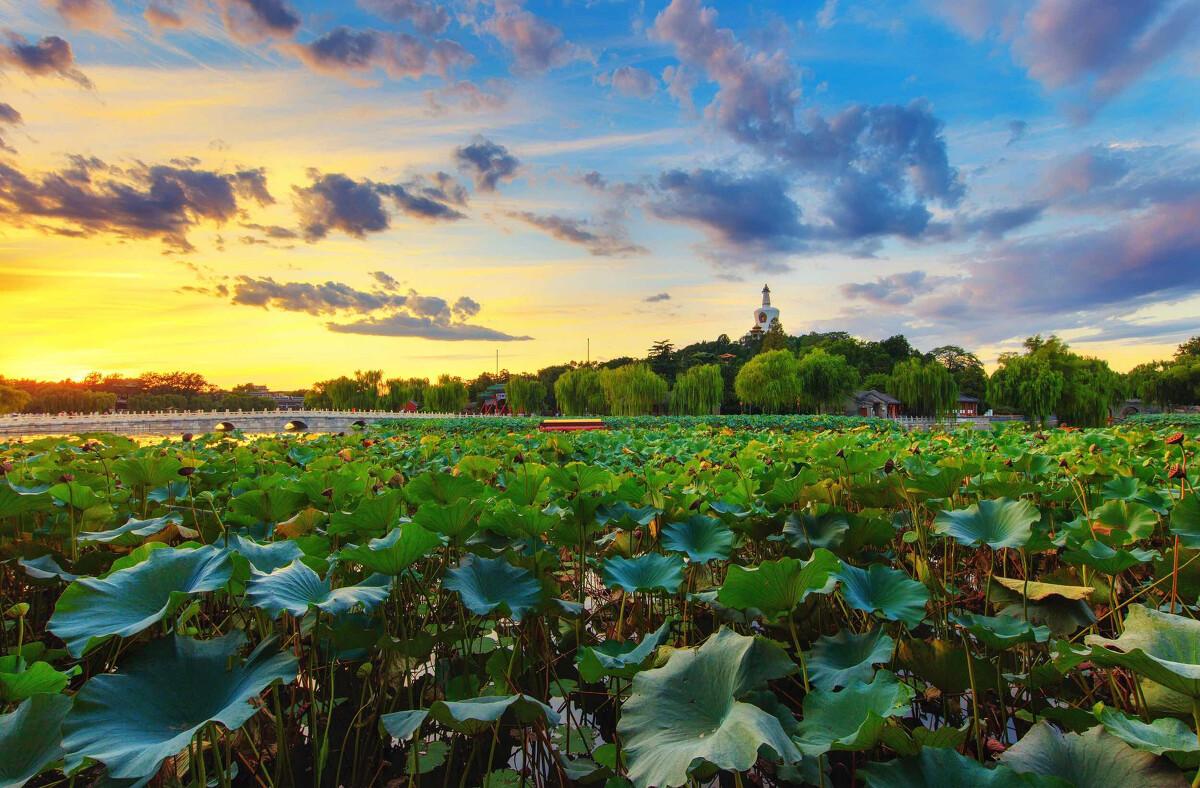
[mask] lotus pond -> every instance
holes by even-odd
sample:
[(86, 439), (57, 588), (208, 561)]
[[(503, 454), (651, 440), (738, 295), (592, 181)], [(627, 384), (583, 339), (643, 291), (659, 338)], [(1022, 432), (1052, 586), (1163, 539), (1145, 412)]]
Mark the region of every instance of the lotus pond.
[(1200, 501), (1194, 491), (1198, 427), (1148, 423), (1100, 430), (902, 432), (852, 419), (639, 420), (602, 433), (542, 434), (523, 421), (394, 425), (348, 435), (208, 436), (143, 444), (109, 435), (0, 444), (0, 785), (264, 786), (843, 786), (1182, 786), (1200, 784)]

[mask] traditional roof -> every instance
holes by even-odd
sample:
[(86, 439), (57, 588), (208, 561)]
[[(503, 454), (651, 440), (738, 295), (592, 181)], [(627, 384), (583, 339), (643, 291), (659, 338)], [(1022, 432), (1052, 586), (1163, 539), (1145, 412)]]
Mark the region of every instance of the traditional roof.
[(853, 396), (857, 404), (872, 403), (892, 404), (897, 405), (902, 404), (900, 400), (887, 393), (876, 390), (865, 390), (855, 392)]
[(973, 402), (977, 403), (980, 401), (978, 398), (966, 395), (960, 395), (957, 399), (958, 402)]

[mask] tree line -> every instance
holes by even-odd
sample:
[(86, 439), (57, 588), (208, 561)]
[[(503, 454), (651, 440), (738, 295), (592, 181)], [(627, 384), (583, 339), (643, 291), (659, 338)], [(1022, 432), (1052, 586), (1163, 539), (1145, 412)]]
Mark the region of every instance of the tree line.
[(0, 376), (0, 413), (24, 412), (29, 413), (96, 413), (113, 411), (120, 405), (131, 411), (178, 410), (266, 410), (275, 408), (275, 401), (257, 394), (253, 384), (243, 384), (226, 391), (212, 384), (200, 373), (175, 371), (171, 372), (148, 372), (136, 377), (90, 373), (81, 380), (43, 381), (28, 379), (7, 379)]

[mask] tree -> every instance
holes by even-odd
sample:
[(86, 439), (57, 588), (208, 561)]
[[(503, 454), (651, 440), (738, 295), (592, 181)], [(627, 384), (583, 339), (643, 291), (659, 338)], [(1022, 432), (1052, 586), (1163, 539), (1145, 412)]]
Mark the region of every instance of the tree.
[(989, 379), (988, 396), (991, 401), (1011, 406), (1041, 426), (1053, 412), (1062, 394), (1065, 376), (1052, 368), (1046, 360), (1035, 356), (1007, 353), (1000, 356), (999, 366)]
[(667, 340), (660, 340), (653, 343), (648, 352), (647, 361), (651, 370), (668, 381), (674, 380), (678, 367), (678, 360), (676, 356), (674, 346)]
[(387, 409), (393, 411), (401, 411), (411, 402), (419, 405), (422, 401), (425, 390), (430, 386), (427, 378), (415, 378), (393, 378), (385, 381), (384, 386), (386, 392), (383, 396), (381, 404)]
[(718, 413), (722, 404), (724, 389), (724, 379), (721, 367), (716, 364), (707, 364), (692, 367), (678, 376), (671, 394), (671, 413), (678, 415), (712, 415)]
[(845, 400), (853, 392), (859, 381), (859, 374), (843, 356), (831, 354), (819, 348), (806, 353), (797, 363), (797, 376), (800, 395), (799, 399), (802, 408), (822, 413), (841, 410)]
[(906, 410), (918, 416), (940, 418), (952, 412), (956, 406), (959, 392), (957, 382), (947, 367), (935, 361), (925, 362), (918, 358), (912, 358), (895, 365), (892, 375), (892, 393), (902, 401)]
[(959, 394), (978, 399), (980, 412), (986, 411), (987, 382), (988, 378), (982, 362), (975, 354), (954, 345), (944, 345), (929, 352), (928, 357), (945, 366), (953, 376), (958, 386)]
[(13, 413), (22, 411), (30, 403), (31, 395), (26, 391), (0, 383), (0, 414)]
[(528, 376), (513, 376), (508, 381), (505, 388), (508, 407), (514, 413), (521, 413), (532, 414), (540, 412), (546, 397), (546, 387), (536, 378)]
[(1200, 357), (1200, 335), (1191, 337), (1191, 338), (1178, 346), (1175, 355), (1175, 360), (1180, 360), (1189, 357)]
[(436, 384), (429, 387), (425, 392), (425, 400), (424, 404), (427, 411), (438, 413), (455, 413), (461, 411), (466, 406), (470, 399), (469, 391), (465, 383), (461, 378), (448, 375), (440, 375)]
[(569, 370), (558, 377), (554, 385), (554, 391), (559, 411), (567, 415), (599, 415), (605, 413), (606, 404), (604, 390), (601, 384), (601, 372), (589, 367), (582, 367), (577, 369)]
[(767, 352), (775, 350), (786, 349), (789, 347), (789, 338), (784, 330), (780, 321), (775, 319), (764, 335), (758, 352)]
[(880, 373), (870, 373), (863, 378), (862, 385), (863, 389), (887, 392), (891, 391), (892, 379), (890, 374)]
[(740, 401), (758, 408), (765, 412), (794, 412), (801, 391), (797, 374), (798, 362), (793, 354), (785, 349), (757, 354), (743, 366), (735, 378), (735, 391)]
[(638, 363), (604, 371), (601, 376), (601, 383), (609, 412), (614, 415), (625, 416), (647, 415), (653, 413), (666, 402), (668, 391), (667, 381), (652, 370), (649, 365)]

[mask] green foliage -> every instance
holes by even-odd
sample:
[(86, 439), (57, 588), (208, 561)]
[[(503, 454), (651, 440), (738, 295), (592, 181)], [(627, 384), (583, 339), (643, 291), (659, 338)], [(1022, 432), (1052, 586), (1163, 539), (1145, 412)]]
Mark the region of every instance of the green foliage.
[(607, 413), (606, 406), (605, 391), (601, 381), (601, 372), (592, 368), (585, 367), (565, 372), (559, 376), (554, 385), (555, 398), (559, 409), (563, 414), (568, 416), (601, 415)]
[(1068, 346), (1057, 337), (1043, 338), (1039, 335), (1025, 340), (1026, 351), (1025, 355), (1005, 354), (1000, 357), (1000, 365), (989, 381), (989, 399), (1016, 409), (1042, 425), (1050, 414), (1056, 414), (1061, 422), (1079, 426), (1099, 426), (1107, 422), (1112, 407), (1119, 403), (1125, 395), (1125, 383), (1121, 376), (1111, 370), (1107, 363), (1098, 359), (1083, 357), (1070, 351)]
[(24, 410), (31, 400), (31, 395), (26, 391), (0, 383), (0, 414), (4, 414), (18, 412)]
[(796, 358), (789, 350), (777, 350), (758, 354), (743, 366), (736, 376), (735, 389), (739, 400), (768, 413), (794, 412), (801, 393)]
[(459, 378), (447, 375), (441, 375), (436, 383), (428, 387), (424, 393), (423, 409), (430, 412), (439, 413), (455, 413), (463, 410), (469, 402), (470, 398), (466, 384)]
[(659, 411), (666, 404), (669, 384), (646, 364), (630, 364), (613, 369), (607, 369), (602, 372), (600, 377), (608, 412), (620, 416), (633, 416), (650, 414)]
[(670, 398), (672, 415), (710, 415), (718, 413), (723, 399), (724, 389), (724, 379), (720, 366), (716, 364), (707, 364), (692, 367), (677, 377)]
[(914, 415), (938, 418), (942, 418), (953, 412), (956, 408), (959, 392), (957, 381), (947, 367), (937, 362), (927, 362), (917, 359), (910, 359), (896, 365), (892, 372), (890, 393), (901, 400), (906, 411)]
[(535, 378), (524, 376), (514, 376), (509, 379), (505, 387), (507, 403), (510, 410), (515, 413), (535, 414), (540, 413), (544, 404), (547, 392), (543, 383)]
[(1048, 417), (1052, 415), (1062, 395), (1065, 383), (1063, 375), (1054, 369), (1044, 360), (1036, 357), (1005, 354), (1000, 357), (999, 366), (989, 379), (988, 398), (995, 403), (1010, 406), (1034, 422), (1044, 425)]
[(796, 372), (801, 408), (807, 412), (825, 413), (843, 411), (845, 399), (852, 394), (859, 382), (859, 374), (843, 356), (828, 353), (818, 348), (807, 353), (798, 360)]

